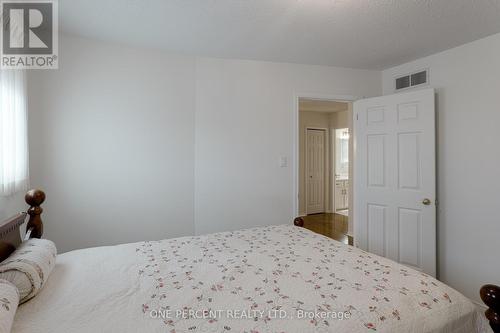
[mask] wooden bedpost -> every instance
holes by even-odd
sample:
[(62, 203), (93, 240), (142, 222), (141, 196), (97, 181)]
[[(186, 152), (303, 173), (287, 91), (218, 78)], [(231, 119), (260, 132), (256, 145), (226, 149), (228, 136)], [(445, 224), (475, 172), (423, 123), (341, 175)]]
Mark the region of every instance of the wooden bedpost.
[(32, 238), (41, 238), (43, 231), (43, 224), (40, 215), (44, 210), (39, 206), (45, 201), (45, 195), (43, 191), (39, 190), (30, 190), (25, 196), (26, 203), (30, 206), (27, 212), (22, 212), (11, 217), (4, 221), (0, 221), (0, 262), (6, 259), (21, 243), (23, 239), (20, 234), (19, 227), (25, 222), (27, 214), (29, 216), (29, 220), (26, 229), (24, 240)]
[(480, 294), (481, 298), (488, 308), (485, 313), (486, 317), (489, 321), (491, 327), (495, 333), (500, 333), (500, 287), (492, 284), (488, 284), (483, 286), (480, 290)]
[(304, 220), (300, 217), (296, 217), (294, 220), (294, 225), (296, 226), (303, 227), (304, 225)]
[(27, 212), (30, 217), (26, 229), (26, 239), (33, 238), (41, 238), (43, 231), (43, 224), (40, 216), (43, 210), (40, 206), (45, 200), (45, 193), (40, 190), (29, 190), (25, 196), (25, 201), (30, 207)]

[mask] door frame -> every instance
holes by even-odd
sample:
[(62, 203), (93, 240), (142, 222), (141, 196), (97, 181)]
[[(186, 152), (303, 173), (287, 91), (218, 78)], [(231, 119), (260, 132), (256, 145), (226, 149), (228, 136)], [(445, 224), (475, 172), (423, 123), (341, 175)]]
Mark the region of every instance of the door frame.
[(326, 174), (329, 173), (328, 167), (331, 167), (329, 161), (330, 154), (329, 151), (329, 144), (327, 147), (328, 137), (328, 132), (329, 134), (328, 128), (310, 126), (306, 126), (305, 131), (305, 173), (304, 177), (305, 181), (305, 194), (304, 192), (305, 200), (305, 214), (308, 215), (308, 195), (307, 197), (309, 183), (307, 180), (308, 170), (309, 172), (307, 160), (308, 142), (308, 130), (315, 130), (324, 132), (324, 170), (323, 175), (324, 179), (323, 200), (324, 212), (327, 212), (327, 198), (326, 193), (329, 186), (328, 182), (326, 182)]
[[(303, 98), (308, 99), (312, 99), (342, 102), (353, 102), (361, 98), (353, 95), (326, 94), (307, 92), (298, 92), (294, 94), (293, 101), (294, 116), (293, 117), (293, 178), (294, 176), (292, 195), (292, 210), (290, 220), (292, 220), (300, 215), (299, 208), (299, 136), (299, 99)], [(354, 124), (354, 119), (352, 119), (352, 120)]]

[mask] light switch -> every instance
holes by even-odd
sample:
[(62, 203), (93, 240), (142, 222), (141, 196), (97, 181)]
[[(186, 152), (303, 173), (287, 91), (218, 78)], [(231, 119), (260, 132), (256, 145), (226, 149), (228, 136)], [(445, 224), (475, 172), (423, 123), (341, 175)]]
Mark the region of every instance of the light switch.
[(285, 156), (281, 156), (280, 159), (280, 167), (283, 168), (288, 166), (287, 157)]

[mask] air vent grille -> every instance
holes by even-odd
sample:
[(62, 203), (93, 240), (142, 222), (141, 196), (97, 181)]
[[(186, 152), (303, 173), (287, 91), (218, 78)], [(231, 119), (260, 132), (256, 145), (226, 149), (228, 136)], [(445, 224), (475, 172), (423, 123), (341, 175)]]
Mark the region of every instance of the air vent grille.
[(395, 89), (396, 91), (426, 84), (428, 83), (428, 70), (424, 70), (422, 71), (421, 71), (397, 77), (395, 80)]
[(422, 71), (411, 75), (411, 86), (417, 86), (415, 85), (425, 84), (427, 81), (427, 71)]
[(396, 79), (396, 90), (402, 89), (410, 87), (410, 76), (408, 75)]

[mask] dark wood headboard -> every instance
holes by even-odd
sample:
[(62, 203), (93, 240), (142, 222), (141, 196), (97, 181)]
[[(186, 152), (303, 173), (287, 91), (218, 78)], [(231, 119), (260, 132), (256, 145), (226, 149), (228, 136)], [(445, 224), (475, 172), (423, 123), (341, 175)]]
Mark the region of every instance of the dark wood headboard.
[(25, 196), (25, 200), (29, 207), (28, 212), (22, 212), (0, 223), (0, 262), (7, 258), (16, 248), (22, 241), (19, 227), (25, 222), (27, 214), (29, 216), (29, 220), (26, 229), (26, 233), (24, 239), (35, 238), (41, 238), (43, 231), (43, 224), (40, 216), (43, 210), (40, 206), (45, 200), (45, 193), (40, 190), (29, 190)]

